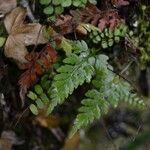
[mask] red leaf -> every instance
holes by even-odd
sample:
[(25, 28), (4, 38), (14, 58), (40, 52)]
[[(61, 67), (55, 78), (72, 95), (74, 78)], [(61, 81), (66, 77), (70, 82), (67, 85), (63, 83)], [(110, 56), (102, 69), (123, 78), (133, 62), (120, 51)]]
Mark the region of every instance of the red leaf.
[(26, 59), (29, 61), (27, 62), (29, 63), (25, 64), (24, 69), (26, 69), (26, 71), (21, 75), (18, 83), (20, 87), (20, 97), (23, 102), (24, 100), (26, 92), (27, 94), (27, 89), (31, 87), (37, 80), (39, 76), (43, 74), (44, 71), (48, 69), (56, 62), (56, 58), (57, 58), (55, 49), (48, 43), (44, 49), (40, 52), (38, 53), (36, 52), (32, 52), (26, 56)]

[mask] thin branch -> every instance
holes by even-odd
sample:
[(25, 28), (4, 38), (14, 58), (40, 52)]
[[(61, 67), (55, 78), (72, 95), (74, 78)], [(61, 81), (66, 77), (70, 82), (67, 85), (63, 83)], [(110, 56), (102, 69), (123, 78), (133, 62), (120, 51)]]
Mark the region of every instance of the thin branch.
[(120, 76), (121, 75), (128, 70), (133, 63), (135, 61), (130, 61), (132, 62), (129, 62), (127, 66), (120, 72)]

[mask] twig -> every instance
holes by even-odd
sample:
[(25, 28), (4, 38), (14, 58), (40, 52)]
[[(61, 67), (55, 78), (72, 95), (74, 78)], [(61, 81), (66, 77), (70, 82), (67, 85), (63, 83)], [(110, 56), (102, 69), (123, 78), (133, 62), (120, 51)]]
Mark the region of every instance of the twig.
[(39, 38), (43, 27), (43, 25), (41, 25), (41, 26), (38, 33), (36, 40), (35, 45), (33, 49), (34, 52), (37, 47)]
[[(19, 117), (14, 125), (14, 127), (15, 129), (21, 119), (25, 113), (29, 108), (29, 106), (24, 110), (23, 111)], [(12, 127), (13, 123), (13, 121), (11, 125)]]
[(131, 65), (132, 65), (134, 61), (130, 61), (132, 62), (129, 62), (127, 66), (120, 72), (120, 76), (121, 75), (125, 72), (127, 71), (125, 70), (128, 70)]

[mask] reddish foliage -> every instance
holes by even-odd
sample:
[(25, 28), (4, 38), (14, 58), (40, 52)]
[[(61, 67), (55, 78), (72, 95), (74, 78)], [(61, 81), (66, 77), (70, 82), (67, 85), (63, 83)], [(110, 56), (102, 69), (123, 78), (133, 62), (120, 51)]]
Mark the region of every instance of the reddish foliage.
[(118, 7), (129, 5), (129, 1), (127, 0), (111, 0), (112, 3), (115, 7), (120, 8)]
[(74, 19), (78, 22), (90, 23), (91, 24), (100, 28), (100, 30), (102, 30), (106, 27), (113, 29), (117, 26), (122, 22), (122, 20), (119, 15), (117, 10), (113, 9), (106, 10), (102, 11), (97, 8), (97, 7), (93, 5), (91, 5), (87, 6), (87, 7), (77, 11), (75, 10), (70, 12), (73, 17), (73, 19)]
[[(70, 15), (64, 15), (58, 16), (57, 20), (56, 21), (55, 26), (59, 28), (60, 30), (59, 34), (64, 35), (69, 33), (73, 33), (78, 25), (79, 24), (82, 22), (83, 23), (89, 23), (97, 27), (102, 31), (103, 29), (107, 27), (113, 30), (115, 28), (123, 21), (120, 17), (118, 13), (117, 9), (113, 9), (105, 10), (102, 11), (98, 9), (95, 5), (90, 4), (85, 8), (78, 9), (76, 10), (72, 10), (70, 11)], [(117, 4), (119, 5), (121, 1), (121, 0), (114, 4), (118, 5)]]
[(51, 67), (56, 61), (56, 52), (54, 48), (52, 48), (50, 44), (47, 44), (45, 48), (40, 52), (32, 52), (26, 56), (26, 59), (29, 61), (27, 62), (29, 63), (25, 64), (24, 69), (26, 69), (26, 71), (22, 74), (18, 83), (20, 87), (20, 96), (22, 100), (23, 101), (28, 88), (34, 84), (38, 78), (43, 72)]
[(98, 19), (98, 23), (97, 21), (96, 23), (92, 21), (93, 26), (94, 25), (98, 24), (96, 25), (101, 29), (99, 30), (103, 30), (106, 26), (107, 27), (111, 29), (114, 29), (116, 27), (120, 24), (122, 20), (121, 20), (120, 16), (119, 16), (117, 11), (112, 9), (113, 10), (108, 10), (103, 12), (101, 15), (102, 16)]
[(55, 24), (56, 27), (59, 27), (60, 31), (59, 33), (62, 35), (70, 33), (72, 33), (74, 29), (75, 23), (73, 20), (72, 16), (68, 15), (63, 16), (65, 15), (62, 15), (58, 16), (58, 17)]

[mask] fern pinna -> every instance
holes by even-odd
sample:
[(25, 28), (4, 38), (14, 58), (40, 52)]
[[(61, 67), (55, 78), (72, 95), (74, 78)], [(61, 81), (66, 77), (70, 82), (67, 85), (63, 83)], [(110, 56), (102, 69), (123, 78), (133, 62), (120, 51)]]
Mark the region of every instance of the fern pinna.
[(52, 82), (51, 79), (52, 77), (48, 73), (42, 77), (41, 82), (37, 85), (35, 85), (34, 90), (29, 92), (28, 95), (29, 98), (35, 101), (35, 104), (31, 104), (30, 108), (33, 113), (38, 114), (38, 110), (44, 107), (47, 108), (47, 113), (50, 114), (58, 104), (62, 104), (66, 100), (68, 96), (72, 94), (74, 90), (78, 88), (78, 86), (86, 82), (92, 85), (92, 88), (87, 91), (84, 98), (81, 103), (82, 105), (79, 109), (79, 113), (76, 118), (73, 127), (71, 131), (71, 136), (79, 129), (86, 126), (92, 122), (96, 119), (100, 118), (100, 116), (108, 112), (110, 107), (116, 107), (120, 101), (125, 101), (131, 104), (138, 106), (143, 106), (144, 104), (142, 100), (135, 94), (131, 92), (131, 86), (117, 75), (113, 73), (113, 69), (111, 65), (109, 65), (107, 56), (103, 54), (99, 54), (102, 52), (99, 50), (89, 49), (85, 41), (76, 41), (71, 43), (74, 51), (63, 60), (63, 64), (57, 69), (57, 73), (54, 76)]

